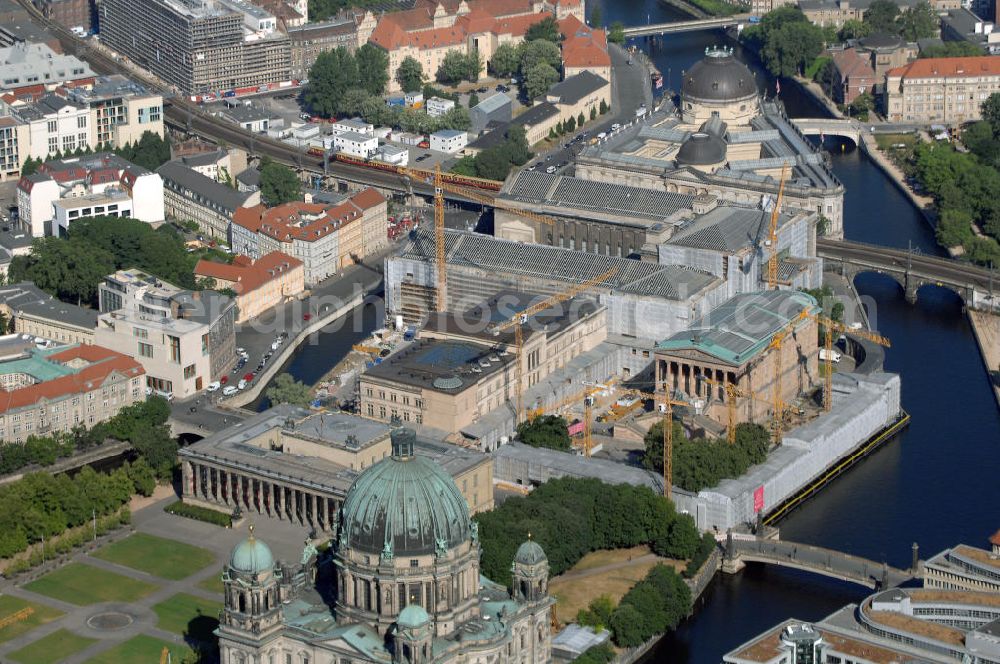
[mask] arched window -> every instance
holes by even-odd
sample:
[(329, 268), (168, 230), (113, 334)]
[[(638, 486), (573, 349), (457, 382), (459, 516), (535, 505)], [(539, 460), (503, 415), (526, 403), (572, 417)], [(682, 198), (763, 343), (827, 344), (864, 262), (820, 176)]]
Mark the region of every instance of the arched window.
[(244, 593), (239, 593), (238, 598), (238, 610), (241, 614), (246, 612), (246, 599)]

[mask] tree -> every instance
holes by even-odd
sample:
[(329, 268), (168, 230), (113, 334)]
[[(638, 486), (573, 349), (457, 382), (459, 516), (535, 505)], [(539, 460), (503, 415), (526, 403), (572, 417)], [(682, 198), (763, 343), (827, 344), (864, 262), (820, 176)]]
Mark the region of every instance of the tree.
[(544, 40), (539, 40), (532, 42), (528, 42), (523, 45), (521, 49), (520, 70), (521, 74), (526, 78), (529, 72), (539, 63), (547, 63), (553, 70), (557, 70), (561, 67), (562, 59), (561, 51), (558, 46), (553, 42)]
[(490, 68), (496, 77), (507, 78), (518, 72), (520, 67), (520, 55), (518, 49), (509, 42), (505, 42), (497, 47), (490, 62)]
[(471, 120), (469, 110), (461, 106), (455, 106), (437, 119), (438, 128), (443, 129), (468, 130), (471, 125)]
[(839, 32), (839, 38), (844, 41), (852, 39), (860, 39), (871, 34), (873, 30), (872, 26), (860, 20), (854, 19), (850, 19), (845, 21)]
[(526, 93), (529, 99), (533, 99), (546, 93), (553, 84), (559, 80), (559, 74), (555, 69), (545, 62), (540, 62), (527, 71), (525, 78), (525, 83)]
[(983, 52), (982, 47), (972, 42), (962, 41), (948, 41), (943, 43), (928, 46), (920, 50), (917, 58), (969, 57), (967, 56), (982, 56)]
[(789, 21), (776, 29), (766, 33), (765, 40), (761, 52), (761, 57), (770, 73), (778, 77), (792, 77), (804, 71), (820, 53), (823, 48), (822, 30), (808, 21)]
[(848, 107), (849, 115), (857, 118), (863, 121), (867, 121), (869, 114), (875, 107), (875, 101), (873, 96), (868, 91), (857, 96)]
[(301, 196), (301, 183), (296, 174), (290, 168), (273, 161), (266, 156), (261, 159), (260, 176), (260, 185), (261, 197), (266, 204), (273, 207), (288, 202), (299, 200)]
[(576, 122), (577, 126), (582, 128), (586, 121), (586, 119), (583, 112), (581, 111), (577, 117)]
[(571, 115), (564, 124), (565, 131), (568, 133), (575, 131), (576, 127), (576, 119)]
[(590, 27), (601, 28), (603, 24), (602, 20), (603, 18), (601, 9), (600, 5), (595, 4), (591, 10), (589, 20)]
[(539, 40), (543, 40), (558, 44), (561, 38), (558, 24), (554, 16), (550, 15), (540, 21), (529, 26), (525, 34), (525, 41), (529, 42)]
[(1000, 137), (1000, 93), (992, 93), (981, 105), (981, 115), (984, 121), (992, 128), (994, 136)]
[(266, 395), (273, 404), (279, 404), (286, 403), (299, 406), (307, 407), (313, 400), (311, 389), (303, 383), (295, 380), (288, 372), (278, 375), (273, 384), (266, 390)]
[(371, 95), (381, 95), (384, 91), (389, 79), (388, 69), (389, 63), (388, 53), (371, 42), (367, 42), (356, 51), (355, 55), (358, 71), (358, 84)]
[(136, 428), (130, 441), (136, 450), (148, 463), (158, 476), (163, 479), (170, 479), (171, 471), (176, 462), (177, 450), (177, 441), (170, 436), (169, 428), (165, 425), (154, 425), (147, 423), (142, 423)]
[(571, 448), (570, 439), (567, 429), (567, 423), (565, 419), (558, 416), (544, 415), (529, 421), (521, 422), (517, 428), (517, 436), (520, 441), (533, 447), (542, 447), (566, 451)]
[(413, 92), (421, 89), (423, 82), (424, 75), (420, 62), (411, 56), (407, 56), (400, 64), (395, 76), (397, 82), (404, 92)]
[(891, 0), (873, 0), (864, 14), (863, 21), (870, 28), (871, 32), (885, 32), (895, 34), (897, 29), (896, 20), (900, 10), (898, 5)]
[(145, 496), (150, 496), (155, 489), (156, 483), (156, 474), (153, 469), (149, 464), (145, 457), (140, 457), (136, 461), (126, 465), (126, 471), (129, 478), (133, 483), (135, 492)]
[(597, 115), (597, 110), (595, 107), (591, 107), (590, 112), (590, 120), (592, 121), (596, 119)]
[(618, 20), (611, 24), (611, 25), (607, 35), (607, 40), (612, 43), (621, 44), (625, 42), (624, 24)]
[(505, 179), (510, 171), (511, 164), (503, 149), (495, 147), (490, 149), (485, 150), (476, 155), (475, 160), (477, 175), (483, 178), (501, 181)]
[(357, 86), (359, 78), (358, 64), (353, 54), (342, 46), (332, 50), (321, 52), (309, 72), (309, 82), (304, 98), (309, 107), (316, 113), (328, 117), (334, 116), (338, 111), (341, 98), (346, 90)]
[(599, 109), (599, 111), (601, 115), (605, 114), (610, 110), (608, 105), (604, 99), (601, 99)]
[(645, 641), (644, 634), (644, 617), (632, 604), (621, 604), (614, 612), (611, 617), (611, 626), (614, 642), (621, 647), (638, 647)]
[(470, 67), (468, 58), (465, 54), (458, 50), (452, 50), (447, 52), (438, 69), (436, 76), (437, 81), (445, 84), (452, 85), (456, 84), (462, 80), (468, 78)]
[(471, 109), (478, 105), (480, 102), (477, 92), (472, 92), (469, 97), (468, 102), (468, 108)]
[(21, 169), (21, 175), (24, 176), (32, 175), (37, 172), (39, 166), (43, 163), (41, 159), (35, 159), (29, 156), (25, 161)]
[(12, 283), (25, 280), (33, 281), (36, 286), (64, 301), (79, 304), (96, 305), (98, 284), (116, 269), (114, 257), (108, 250), (83, 242), (73, 242), (55, 237), (47, 237), (34, 240), (30, 255), (13, 257), (8, 276)]
[(937, 34), (939, 27), (939, 18), (933, 9), (926, 0), (921, 0), (917, 4), (901, 13), (897, 19), (897, 31), (900, 36), (909, 41), (931, 37)]
[(477, 49), (472, 49), (466, 56), (466, 70), (465, 79), (471, 82), (475, 82), (479, 80), (480, 74), (482, 73), (484, 65), (484, 58)]

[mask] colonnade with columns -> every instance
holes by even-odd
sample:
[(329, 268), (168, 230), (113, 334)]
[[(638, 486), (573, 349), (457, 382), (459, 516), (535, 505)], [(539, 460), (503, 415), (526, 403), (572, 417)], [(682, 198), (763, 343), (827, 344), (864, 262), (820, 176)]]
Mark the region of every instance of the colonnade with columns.
[(238, 507), (245, 513), (255, 513), (285, 520), (322, 531), (332, 532), (343, 499), (317, 489), (259, 477), (236, 469), (220, 467), (186, 459), (182, 462), (183, 500), (229, 511)]

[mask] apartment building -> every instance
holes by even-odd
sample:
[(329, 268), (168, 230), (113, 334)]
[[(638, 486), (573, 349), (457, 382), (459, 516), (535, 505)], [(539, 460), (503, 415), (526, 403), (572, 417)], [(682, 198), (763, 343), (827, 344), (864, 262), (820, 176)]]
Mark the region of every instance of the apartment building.
[(254, 318), (271, 308), (293, 298), (299, 297), (305, 289), (303, 262), (280, 252), (274, 251), (256, 260), (241, 255), (236, 257), (231, 264), (200, 260), (193, 271), (197, 279), (207, 278), (214, 280), (216, 289), (230, 289), (235, 292), (238, 315), (236, 322), (240, 323)]
[(20, 222), (36, 237), (47, 235), (66, 235), (71, 223), (82, 218), (101, 216), (131, 217), (149, 223), (158, 223), (164, 221), (164, 203), (163, 182), (159, 175), (129, 162), (115, 154), (106, 152), (91, 155), (47, 162), (41, 165), (36, 173), (21, 178), (18, 183), (16, 193)]
[(68, 154), (78, 149), (93, 149), (103, 145), (118, 147), (138, 141), (146, 131), (164, 136), (162, 95), (148, 93), (144, 88), (120, 75), (96, 78), (86, 87), (62, 87), (33, 101), (16, 100), (0, 102), (0, 182), (19, 177), (22, 164), (29, 158), (44, 159), (57, 152)]
[(50, 435), (56, 432), (68, 432), (80, 425), (89, 427), (113, 417), (123, 408), (145, 400), (146, 396), (143, 366), (130, 357), (104, 347), (89, 345), (82, 345), (40, 348), (16, 334), (0, 337), (0, 351), (4, 356), (0, 363), (0, 440), (7, 444), (22, 443), (31, 435)]
[(353, 52), (358, 46), (357, 24), (353, 18), (337, 19), (319, 23), (307, 23), (286, 29), (290, 41), (291, 75), (294, 80), (307, 78), (310, 69), (321, 52), (342, 47)]
[(88, 33), (94, 30), (96, 26), (96, 3), (92, 0), (38, 0), (34, 4), (47, 19), (54, 21), (69, 29), (81, 28)]
[(206, 176), (176, 160), (163, 164), (156, 172), (162, 178), (164, 190), (164, 207), (166, 216), (182, 222), (193, 221), (198, 225), (200, 231), (209, 237), (230, 242), (230, 226), (235, 213), (243, 207), (259, 205), (260, 191), (240, 191)]
[[(471, 0), (442, 3), (420, 0), (412, 9), (384, 14), (379, 19), (368, 41), (385, 50), (389, 57), (389, 92), (401, 91), (395, 75), (400, 64), (409, 56), (420, 62), (425, 77), (433, 78), (447, 54), (453, 50), (465, 54), (475, 51), (481, 55), (485, 66), (499, 45), (505, 43), (517, 44), (522, 41), (528, 28), (548, 16), (560, 20), (573, 15), (581, 22), (585, 20), (582, 0)], [(359, 30), (359, 40), (364, 33), (363, 25)]]
[(87, 63), (74, 56), (56, 52), (45, 43), (18, 42), (10, 46), (0, 49), (0, 92), (12, 95), (18, 99), (32, 101), (40, 98), (60, 85), (87, 85), (92, 84), (96, 76)]
[(134, 63), (152, 72), (186, 94), (217, 93), (238, 88), (255, 87), (291, 80), (290, 44), (288, 36), (276, 30), (276, 19), (263, 9), (240, 0), (104, 0), (100, 9), (101, 36), (103, 43), (126, 56)]
[(214, 291), (192, 291), (181, 289), (136, 269), (128, 269), (109, 275), (99, 287), (100, 313), (95, 334), (95, 344), (118, 349), (138, 361), (145, 368), (147, 385), (157, 392), (183, 398), (191, 396), (228, 373), (236, 361), (235, 344), (235, 301)]
[(290, 202), (270, 209), (260, 205), (241, 207), (234, 215), (231, 229), (232, 247), (236, 252), (256, 259), (276, 250), (303, 262), (305, 284), (313, 285), (380, 250), (387, 244), (387, 201), (376, 189), (367, 188), (336, 204), (322, 203)]
[(938, 123), (956, 125), (981, 119), (981, 104), (992, 94), (1000, 91), (1000, 56), (975, 56), (967, 57), (919, 59), (904, 66), (890, 70), (886, 76), (886, 115), (890, 122)]

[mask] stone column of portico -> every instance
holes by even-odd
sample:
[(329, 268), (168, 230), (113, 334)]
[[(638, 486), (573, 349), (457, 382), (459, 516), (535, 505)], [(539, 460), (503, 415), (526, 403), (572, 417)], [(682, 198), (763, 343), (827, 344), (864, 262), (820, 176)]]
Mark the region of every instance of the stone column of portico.
[(278, 485), (277, 488), (278, 513), (281, 520), (284, 520), (286, 516), (285, 511), (285, 485)]
[(318, 514), (317, 496), (314, 492), (310, 494), (311, 508), (311, 521), (313, 527), (319, 529), (320, 527), (319, 515)]
[(320, 498), (320, 518), (322, 530), (326, 531), (330, 531), (329, 510), (329, 504), (328, 499), (324, 496)]

